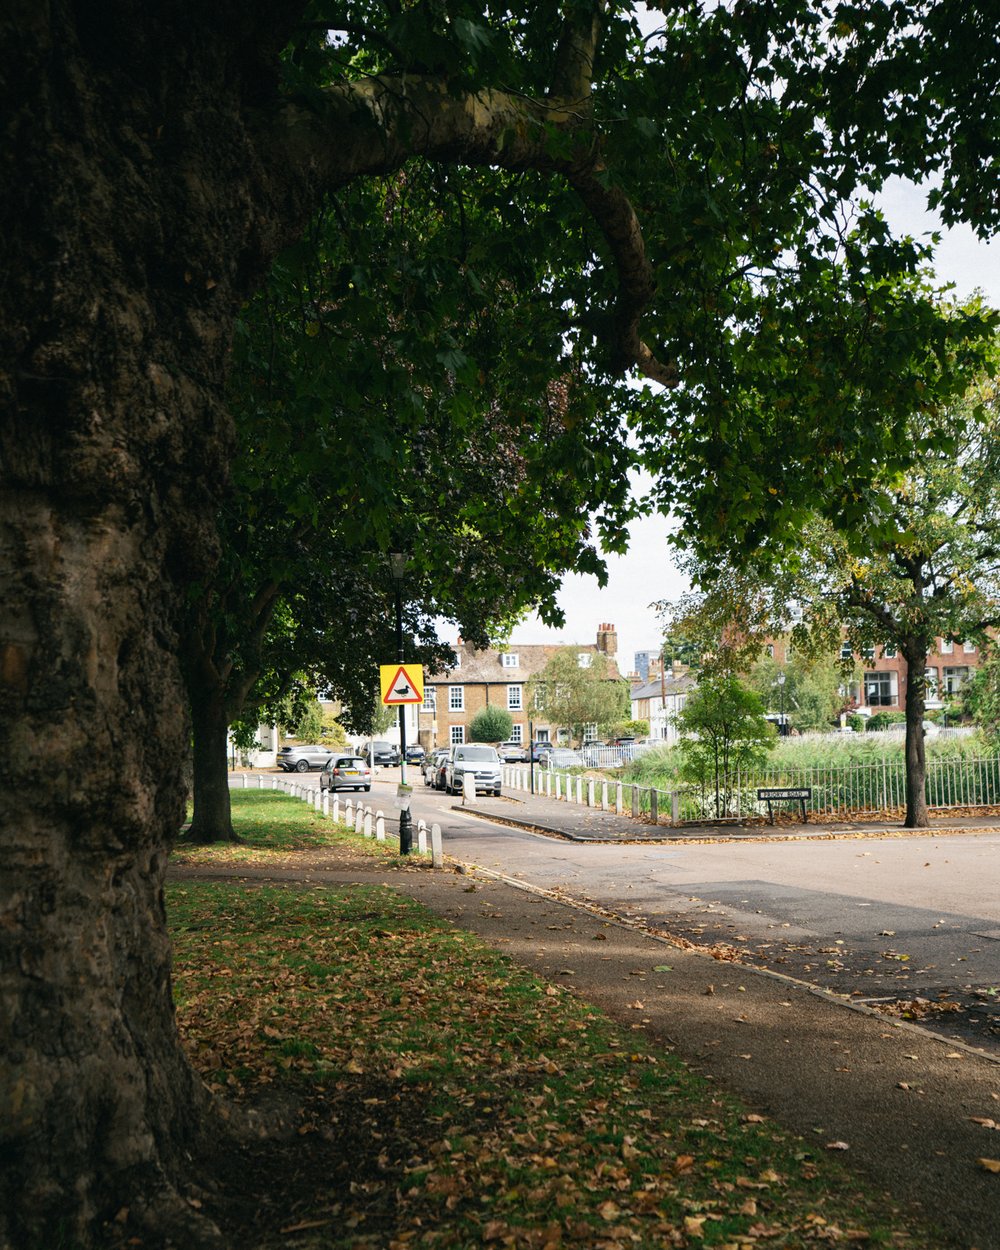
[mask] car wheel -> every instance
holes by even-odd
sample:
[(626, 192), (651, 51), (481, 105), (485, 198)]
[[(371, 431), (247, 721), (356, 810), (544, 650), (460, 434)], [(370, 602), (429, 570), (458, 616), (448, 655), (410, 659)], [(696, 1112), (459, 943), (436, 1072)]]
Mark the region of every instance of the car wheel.
[(309, 771), (309, 764), (307, 760), (303, 759), (298, 761), (295, 766), (295, 771), (300, 772), (300, 773)]
[(364, 792), (370, 792), (371, 788), (371, 786), (370, 785), (366, 785), (362, 787), (362, 788)]
[(501, 795), (501, 790), (498, 788), (493, 791), (494, 796), (496, 797), (500, 797)]

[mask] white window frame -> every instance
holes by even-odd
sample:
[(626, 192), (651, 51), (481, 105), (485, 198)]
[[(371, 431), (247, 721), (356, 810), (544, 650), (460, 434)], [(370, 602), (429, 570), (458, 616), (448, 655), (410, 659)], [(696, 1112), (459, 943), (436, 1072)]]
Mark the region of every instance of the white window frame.
[(464, 745), (465, 741), (465, 726), (452, 724), (449, 730), (449, 745), (453, 746)]
[(964, 654), (975, 654), (977, 650), (976, 646), (974, 643), (967, 641), (963, 641), (962, 646), (962, 650)]
[[(898, 690), (898, 675), (895, 669), (865, 671), (864, 676), (864, 689), (865, 701), (868, 706), (879, 707), (889, 707), (898, 706), (899, 701)], [(879, 689), (874, 699), (871, 690), (872, 685), (877, 685)], [(887, 692), (882, 688), (888, 684)]]
[(464, 685), (449, 685), (449, 694), (448, 711), (465, 711), (464, 689)]
[(924, 672), (926, 691), (933, 696), (937, 695), (939, 684), (939, 669), (935, 666), (926, 666)]
[(436, 700), (437, 689), (433, 686), (425, 686), (424, 693), (424, 699), (420, 709), (423, 712), (436, 712), (437, 705)]
[(954, 640), (942, 638), (941, 643), (940, 654), (945, 655), (950, 655), (954, 653)]
[(507, 707), (508, 711), (523, 711), (523, 688), (521, 684), (507, 686)]
[(947, 666), (942, 669), (942, 688), (945, 693), (951, 695), (957, 694), (969, 678), (969, 666)]
[(853, 658), (853, 650), (849, 640), (841, 643), (840, 654), (840, 660), (849, 660)]
[(593, 660), (593, 654), (589, 652), (578, 653), (578, 666), (582, 669), (588, 669), (592, 666)]
[(883, 647), (883, 658), (888, 659), (895, 659), (897, 656), (897, 648), (893, 645), (890, 644)]
[(513, 723), (511, 731), (511, 736), (510, 741), (520, 744), (523, 742), (523, 725), (520, 723)]
[(501, 659), (502, 667), (507, 668), (519, 668), (519, 653), (501, 653)]

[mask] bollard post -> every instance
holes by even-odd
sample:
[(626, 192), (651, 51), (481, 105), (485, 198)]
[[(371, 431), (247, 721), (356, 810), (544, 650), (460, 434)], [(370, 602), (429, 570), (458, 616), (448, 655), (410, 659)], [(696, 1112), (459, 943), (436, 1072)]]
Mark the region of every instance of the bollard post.
[(364, 811), (360, 799), (356, 806), (355, 813), (354, 830), (356, 834), (361, 834), (363, 830), (364, 816)]
[(417, 836), (418, 852), (425, 855), (427, 851), (427, 825), (425, 820), (421, 819), (418, 823), (417, 832)]
[(592, 779), (588, 779), (587, 784), (587, 806), (591, 808), (595, 807), (595, 781)]
[(638, 785), (631, 786), (631, 813), (633, 818), (637, 818), (640, 814), (640, 789)]
[(246, 773), (242, 773), (242, 787), (245, 791), (248, 786), (248, 777)]
[(375, 826), (375, 837), (377, 841), (384, 842), (386, 838), (385, 822), (384, 813), (380, 810), (376, 811)]
[(575, 795), (577, 805), (582, 805), (583, 801), (583, 778), (578, 774), (575, 781)]
[(623, 782), (616, 782), (615, 801), (615, 811), (617, 815), (622, 815), (624, 812)]
[(609, 793), (607, 780), (603, 780), (601, 784), (601, 809), (606, 811), (608, 809)]
[(352, 799), (349, 798), (345, 800), (345, 813), (344, 817), (345, 823), (349, 826), (353, 826), (354, 822), (354, 811)]
[(671, 823), (677, 826), (680, 822), (680, 795), (677, 791), (671, 793)]
[(261, 774), (258, 777), (258, 789), (263, 791), (264, 787), (264, 778)]
[(659, 824), (658, 809), (658, 791), (654, 788), (650, 788), (650, 822), (653, 824)]
[(555, 777), (555, 797), (558, 801), (561, 797), (561, 777), (557, 774)]
[(431, 828), (431, 840), (432, 866), (435, 868), (443, 868), (443, 854), (441, 828), (436, 821)]
[(332, 817), (335, 822), (340, 823), (340, 805), (339, 794), (335, 791), (333, 796), (332, 807)]
[(364, 819), (364, 837), (369, 838), (373, 837), (372, 816), (372, 812), (370, 808), (365, 810)]

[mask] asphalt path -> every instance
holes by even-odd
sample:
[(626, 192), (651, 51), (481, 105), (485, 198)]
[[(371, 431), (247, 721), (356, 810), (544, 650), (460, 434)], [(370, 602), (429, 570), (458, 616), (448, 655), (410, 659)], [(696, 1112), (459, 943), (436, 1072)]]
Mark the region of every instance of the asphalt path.
[[(758, 840), (619, 845), (574, 843), (483, 820), (460, 810), (461, 800), (424, 788), (416, 778), (413, 816), (440, 823), (447, 855), (559, 895), (582, 900), (667, 934), (805, 980), (881, 1010), (915, 1019), (939, 1032), (1000, 1055), (1000, 830), (930, 836), (785, 840), (764, 835)], [(513, 797), (476, 805), (517, 820), (521, 804)], [(394, 777), (377, 782), (372, 796), (392, 789)]]

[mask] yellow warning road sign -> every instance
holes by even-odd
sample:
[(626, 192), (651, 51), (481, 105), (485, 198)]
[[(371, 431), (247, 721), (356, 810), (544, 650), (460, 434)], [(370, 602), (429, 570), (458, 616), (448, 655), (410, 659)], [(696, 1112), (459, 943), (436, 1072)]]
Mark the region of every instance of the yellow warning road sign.
[(384, 705), (416, 704), (424, 701), (424, 685), (423, 670), (420, 664), (397, 664), (380, 665), (380, 676), (381, 698)]

